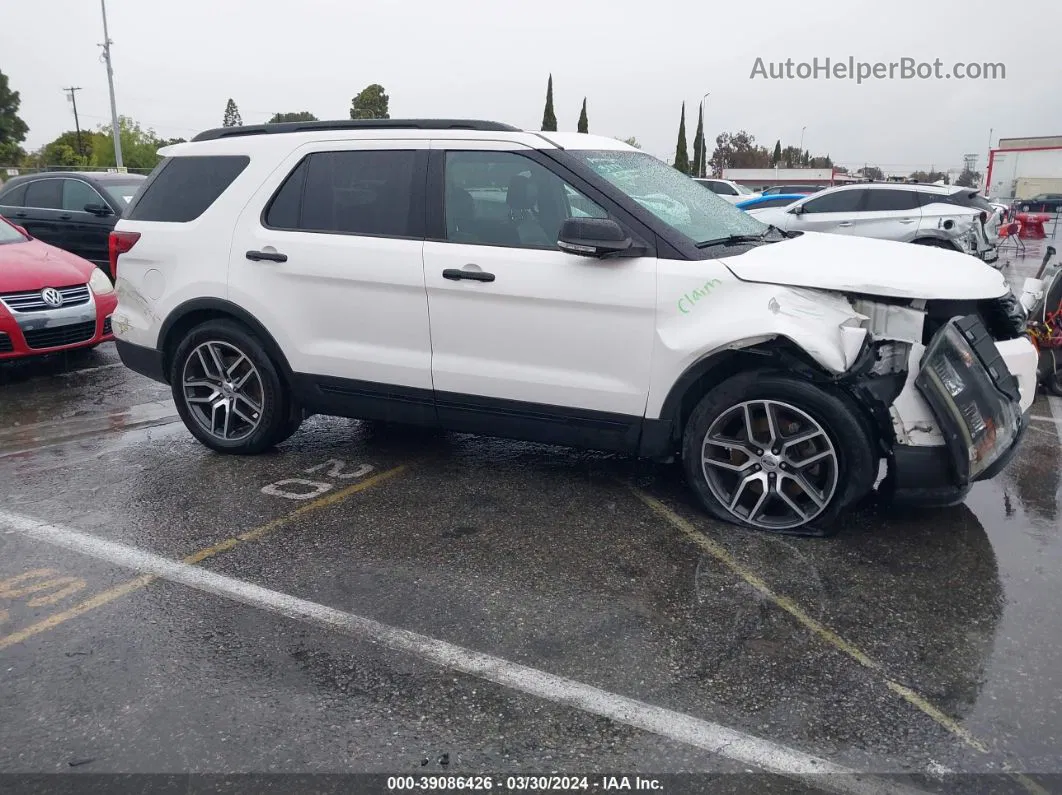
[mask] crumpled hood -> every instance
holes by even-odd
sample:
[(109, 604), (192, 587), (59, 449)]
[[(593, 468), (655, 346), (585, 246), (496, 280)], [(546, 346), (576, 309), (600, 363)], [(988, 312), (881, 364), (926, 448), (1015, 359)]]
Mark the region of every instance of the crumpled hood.
[(17, 242), (0, 245), (0, 293), (34, 291), (49, 287), (65, 287), (87, 283), (95, 268), (93, 264), (73, 254), (34, 239), (24, 242)]
[(935, 247), (835, 234), (806, 232), (795, 238), (757, 247), (744, 254), (720, 259), (737, 278), (745, 281), (886, 297), (918, 299), (978, 300), (1000, 297), (1009, 290), (1003, 274), (973, 256)]

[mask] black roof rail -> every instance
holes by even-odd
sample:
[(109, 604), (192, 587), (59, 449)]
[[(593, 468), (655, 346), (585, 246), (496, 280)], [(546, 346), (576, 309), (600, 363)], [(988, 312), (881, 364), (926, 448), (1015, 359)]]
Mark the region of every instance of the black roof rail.
[(335, 130), (392, 129), (450, 130), (460, 129), (492, 132), (522, 132), (519, 128), (497, 122), (478, 120), (446, 119), (361, 119), (349, 120), (302, 121), (215, 128), (201, 132), (192, 138), (193, 142), (252, 135)]

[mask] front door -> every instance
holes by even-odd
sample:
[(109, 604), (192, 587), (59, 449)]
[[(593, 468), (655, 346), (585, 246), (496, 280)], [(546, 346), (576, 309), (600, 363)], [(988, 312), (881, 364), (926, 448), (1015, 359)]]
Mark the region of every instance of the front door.
[(296, 149), (268, 179), (241, 213), (233, 238), (228, 276), (229, 299), (253, 314), (276, 340), (292, 368), (301, 398), (312, 410), (341, 415), (430, 424), (435, 423), (430, 366), (431, 351), (423, 270), (424, 188), (428, 141), (320, 141)]
[(540, 153), (510, 143), (433, 141), (429, 211), (438, 207), (440, 222), (425, 244), (424, 259), (432, 342), (432, 373), (440, 422), (448, 428), (546, 441), (625, 450), (636, 446), (647, 399), (655, 325), (656, 255), (596, 259), (565, 253), (555, 246), (562, 222), (569, 217), (609, 217), (604, 196), (593, 197), (557, 173), (562, 169)]
[(857, 234), (857, 224), (863, 204), (866, 191), (856, 188), (848, 188), (830, 192), (806, 200), (795, 206), (802, 211), (798, 213), (791, 210), (786, 213), (786, 229), (791, 230), (836, 233), (841, 234)]

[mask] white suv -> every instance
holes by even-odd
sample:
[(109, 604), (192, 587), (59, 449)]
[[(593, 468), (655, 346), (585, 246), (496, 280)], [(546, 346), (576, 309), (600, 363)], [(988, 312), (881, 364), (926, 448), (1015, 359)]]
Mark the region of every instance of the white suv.
[(974, 189), (949, 186), (900, 184), (861, 184), (830, 188), (783, 207), (751, 208), (747, 211), (761, 221), (787, 231), (813, 231), (852, 235), (941, 247), (974, 255), (989, 263), (997, 261), (999, 256), (994, 241), (1001, 219), (996, 209)]
[(714, 178), (695, 178), (695, 181), (702, 185), (728, 202), (734, 204), (761, 196), (761, 193), (753, 191), (747, 187), (733, 181)]
[(975, 259), (952, 252), (835, 235), (777, 233), (662, 162), (613, 139), (582, 134), (526, 132), (492, 122), (371, 120), (297, 123), (211, 130), (170, 148), (115, 229), (110, 245), (119, 305), (112, 318), (121, 358), (131, 369), (169, 383), (184, 424), (200, 442), (221, 453), (256, 453), (284, 441), (310, 413), (329, 414), (601, 449), (665, 460), (681, 456), (691, 487), (708, 510), (722, 519), (772, 531), (823, 532), (846, 507), (872, 492), (935, 503), (960, 500), (971, 482), (996, 474), (1016, 449), (1034, 393), (1037, 357), (1002, 275)]

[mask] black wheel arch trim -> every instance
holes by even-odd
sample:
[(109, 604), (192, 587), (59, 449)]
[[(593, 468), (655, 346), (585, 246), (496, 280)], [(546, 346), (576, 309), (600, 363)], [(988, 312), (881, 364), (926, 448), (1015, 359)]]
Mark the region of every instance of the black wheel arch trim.
[(210, 312), (229, 316), (233, 319), (246, 325), (259, 339), (289, 385), (292, 380), (293, 371), (285, 355), (273, 336), (257, 318), (239, 305), (224, 299), (210, 297), (192, 299), (177, 306), (167, 317), (161, 327), (158, 339), (158, 348), (167, 371), (172, 363), (169, 358), (175, 346), (170, 336), (175, 327), (184, 319), (196, 312)]

